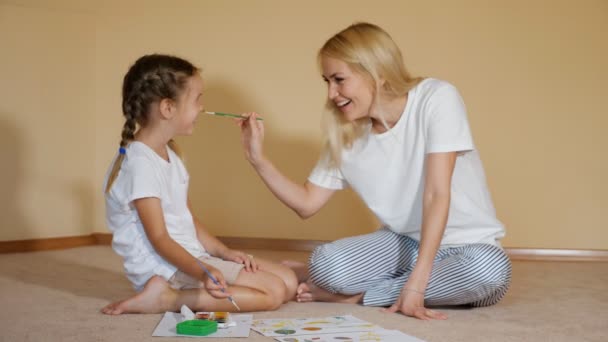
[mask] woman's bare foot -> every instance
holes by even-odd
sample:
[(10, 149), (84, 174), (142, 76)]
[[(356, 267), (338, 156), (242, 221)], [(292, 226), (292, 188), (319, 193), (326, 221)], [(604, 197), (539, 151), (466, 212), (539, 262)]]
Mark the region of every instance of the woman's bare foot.
[(143, 291), (128, 299), (113, 303), (108, 305), (101, 310), (102, 313), (110, 315), (119, 315), (125, 313), (160, 313), (171, 310), (177, 295), (175, 290), (171, 289), (166, 281), (162, 277), (154, 276), (146, 284)]
[(326, 302), (345, 303), (349, 303), (356, 304), (361, 302), (363, 294), (350, 295), (336, 294), (330, 292), (315, 285), (311, 282), (304, 282), (299, 285), (297, 291), (296, 298), (298, 302), (310, 302), (315, 301)]
[(286, 266), (293, 270), (295, 273), (298, 280), (298, 283), (302, 283), (307, 281), (309, 277), (308, 265), (305, 263), (297, 261), (287, 260), (282, 260), (281, 264)]

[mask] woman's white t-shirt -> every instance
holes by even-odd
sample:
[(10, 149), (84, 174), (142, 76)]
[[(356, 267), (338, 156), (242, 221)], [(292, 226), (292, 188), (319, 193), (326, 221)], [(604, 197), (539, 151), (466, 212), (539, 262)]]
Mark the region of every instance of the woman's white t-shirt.
[(350, 149), (343, 151), (340, 169), (327, 168), (327, 159), (322, 157), (308, 179), (312, 184), (329, 189), (343, 189), (350, 186), (362, 199), (383, 224), (396, 233), (407, 235), (419, 241), (422, 222), (422, 204), (425, 174), (425, 158), (428, 153), (461, 151), (457, 157), (451, 185), (451, 199), (446, 229), (441, 243), (442, 247), (474, 243), (486, 243), (500, 246), (498, 240), (504, 236), (504, 226), (496, 217), (480, 158), (474, 146), (463, 101), (456, 88), (447, 82), (435, 79), (426, 79), (410, 91), (404, 112), (394, 127), (383, 133), (375, 134), (370, 131), (363, 137), (357, 140)]

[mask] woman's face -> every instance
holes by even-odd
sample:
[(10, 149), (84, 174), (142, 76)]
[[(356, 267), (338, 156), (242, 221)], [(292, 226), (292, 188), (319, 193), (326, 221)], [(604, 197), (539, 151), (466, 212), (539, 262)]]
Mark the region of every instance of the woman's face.
[(322, 76), (328, 87), (328, 98), (342, 113), (347, 121), (351, 122), (365, 117), (369, 117), (374, 97), (374, 90), (369, 80), (368, 80), (359, 73), (355, 72), (344, 62), (338, 59), (323, 56), (321, 60)]

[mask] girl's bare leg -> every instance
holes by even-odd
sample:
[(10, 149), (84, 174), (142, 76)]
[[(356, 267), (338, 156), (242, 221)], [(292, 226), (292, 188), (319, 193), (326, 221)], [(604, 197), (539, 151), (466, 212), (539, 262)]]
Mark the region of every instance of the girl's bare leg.
[(287, 267), (288, 267), (295, 272), (297, 279), (298, 283), (302, 283), (307, 281), (309, 277), (309, 273), (308, 264), (302, 262), (289, 260), (285, 260), (281, 262), (281, 264)]
[(106, 306), (101, 310), (104, 314), (117, 315), (124, 313), (156, 313), (168, 311), (173, 308), (175, 302), (178, 296), (177, 291), (169, 287), (169, 284), (161, 277), (154, 275), (146, 284), (143, 290), (132, 297), (125, 300), (112, 303)]
[(256, 262), (259, 266), (259, 270), (268, 272), (280, 278), (284, 282), (286, 289), (286, 293), (283, 301), (287, 302), (291, 300), (295, 300), (296, 292), (299, 283), (295, 273), (292, 269), (285, 265), (272, 262), (262, 259), (256, 258)]
[[(101, 310), (104, 314), (116, 315), (126, 313), (161, 313), (167, 311), (179, 311), (183, 304), (194, 310), (199, 311), (226, 311), (233, 312), (238, 310), (226, 299), (218, 299), (212, 296), (204, 289), (198, 289), (176, 290), (171, 288), (163, 278), (156, 276), (151, 278), (141, 292), (128, 299), (110, 304)], [(296, 285), (290, 284), (293, 288), (288, 290), (285, 281), (292, 283), (296, 282), (295, 276), (288, 268), (286, 273), (280, 268), (274, 267), (272, 263), (261, 262), (260, 269), (256, 273), (241, 271), (234, 285), (228, 287), (228, 291), (241, 309), (244, 312), (275, 310), (285, 301), (294, 296)], [(280, 277), (269, 271), (265, 271), (264, 267), (282, 274), (285, 278)], [(290, 273), (293, 279), (289, 279)]]

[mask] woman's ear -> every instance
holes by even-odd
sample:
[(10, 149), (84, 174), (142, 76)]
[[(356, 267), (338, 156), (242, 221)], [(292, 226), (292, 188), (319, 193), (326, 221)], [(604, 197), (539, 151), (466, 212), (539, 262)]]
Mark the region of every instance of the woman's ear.
[(165, 98), (160, 101), (159, 106), (161, 117), (164, 119), (171, 119), (175, 114), (175, 106), (173, 100), (172, 100), (168, 98)]
[(386, 80), (384, 78), (380, 77), (378, 83), (378, 88), (382, 89), (382, 87), (383, 89), (386, 83)]

